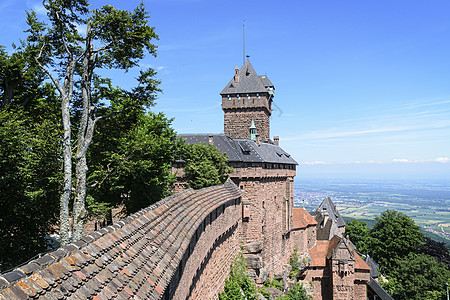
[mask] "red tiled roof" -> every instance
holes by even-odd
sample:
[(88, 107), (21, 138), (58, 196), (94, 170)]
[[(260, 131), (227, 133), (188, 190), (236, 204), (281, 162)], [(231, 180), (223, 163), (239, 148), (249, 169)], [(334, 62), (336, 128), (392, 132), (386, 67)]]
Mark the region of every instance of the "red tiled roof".
[(141, 299), (161, 299), (193, 236), (204, 218), (216, 208), (240, 197), (240, 190), (233, 184), (228, 182), (223, 185), (211, 187), (196, 191), (190, 189), (169, 197), (114, 224), (86, 236), (76, 242), (48, 254), (8, 273), (0, 275), (0, 299), (34, 298), (57, 299), (111, 299), (115, 297), (121, 299), (134, 297)]
[(308, 251), (311, 257), (311, 263), (309, 267), (325, 267), (326, 265), (326, 258), (329, 244), (329, 240), (320, 240), (322, 241), (317, 241), (315, 246), (311, 249)]
[(370, 271), (371, 269), (365, 261), (361, 258), (359, 254), (355, 252), (355, 269), (369, 270)]
[[(310, 255), (312, 260), (310, 267), (326, 267), (326, 259), (330, 258), (333, 250), (340, 244), (341, 238), (335, 235), (330, 241), (324, 240), (318, 240), (313, 248), (308, 251)], [(355, 269), (370, 270), (370, 268), (354, 249), (350, 249), (354, 251)]]
[(307, 226), (316, 225), (317, 221), (310, 215), (310, 213), (303, 208), (299, 207), (294, 207), (293, 210), (293, 229), (297, 229), (306, 228)]

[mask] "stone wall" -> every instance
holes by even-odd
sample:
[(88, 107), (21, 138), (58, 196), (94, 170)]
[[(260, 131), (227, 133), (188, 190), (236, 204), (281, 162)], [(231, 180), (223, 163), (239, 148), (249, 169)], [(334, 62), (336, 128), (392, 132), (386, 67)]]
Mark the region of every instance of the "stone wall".
[(177, 270), (176, 275), (172, 279), (170, 284), (171, 288), (167, 295), (169, 299), (216, 299), (218, 294), (223, 288), (225, 280), (229, 273), (231, 262), (234, 256), (236, 256), (240, 248), (239, 236), (241, 205), (240, 201), (236, 201), (219, 207), (208, 215), (200, 225), (193, 237)]
[(231, 95), (229, 99), (226, 95), (222, 97), (222, 108), (224, 112), (224, 133), (229, 136), (236, 139), (249, 139), (249, 126), (250, 128), (252, 117), (261, 140), (264, 142), (269, 140), (270, 136), (270, 121), (271, 109), (267, 95), (261, 95), (259, 98), (255, 95), (250, 93), (249, 98), (245, 95), (241, 95), (238, 99), (236, 95)]
[(291, 252), (290, 230), (292, 227), (293, 183), (290, 177), (273, 177), (269, 178), (253, 178), (251, 179), (243, 178), (237, 183), (243, 193), (242, 200), (243, 206), (242, 237), (244, 245), (253, 242), (263, 242), (263, 249), (261, 255), (265, 272), (273, 273), (281, 269), (282, 266), (287, 263)]

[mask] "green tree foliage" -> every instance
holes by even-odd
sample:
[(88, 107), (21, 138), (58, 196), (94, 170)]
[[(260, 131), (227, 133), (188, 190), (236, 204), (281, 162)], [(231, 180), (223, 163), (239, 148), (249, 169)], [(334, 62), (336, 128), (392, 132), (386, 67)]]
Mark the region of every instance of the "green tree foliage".
[(376, 224), (368, 231), (365, 223), (360, 221), (350, 221), (346, 227), (346, 231), (349, 235), (351, 240), (355, 243), (359, 251), (370, 254), (372, 258), (380, 264), (381, 271), (387, 276), (387, 281), (381, 282), (383, 286), (394, 299), (444, 299), (445, 285), (446, 281), (450, 280), (450, 271), (444, 263), (437, 262), (435, 258), (426, 254), (431, 254), (444, 261), (448, 253), (443, 244), (435, 243), (426, 240), (413, 220), (404, 214), (393, 210), (387, 210), (376, 218)]
[(354, 219), (353, 219), (347, 223), (345, 227), (345, 234), (348, 235), (353, 244), (355, 245), (359, 252), (364, 253), (368, 253), (369, 249), (368, 250), (367, 245), (369, 238), (369, 233), (370, 233), (366, 223), (365, 222)]
[[(143, 4), (138, 5), (133, 11), (119, 10), (110, 5), (90, 10), (89, 0), (46, 0), (42, 2), (47, 12), (47, 24), (38, 20), (34, 12), (28, 13), (29, 35), (26, 42), (33, 49), (39, 49), (34, 58), (41, 71), (45, 73), (59, 94), (61, 105), (61, 112), (63, 128), (62, 145), (64, 173), (64, 183), (61, 194), (60, 229), (62, 244), (68, 243), (69, 221), (69, 200), (73, 199), (73, 233), (74, 240), (81, 238), (86, 215), (85, 202), (87, 196), (89, 163), (87, 159), (97, 125), (104, 119), (120, 114), (122, 118), (134, 115), (130, 111), (136, 110), (140, 112), (153, 104), (158, 83), (153, 79), (155, 72), (151, 69), (141, 71), (137, 79), (137, 86), (127, 90), (113, 87), (110, 80), (99, 75), (104, 69), (119, 69), (127, 71), (131, 68), (139, 66), (139, 62), (147, 53), (156, 56), (156, 46), (151, 42), (158, 38), (153, 27), (148, 25), (148, 15)], [(78, 132), (74, 144), (72, 141), (72, 129)], [(80, 27), (86, 28), (85, 35), (78, 32)], [(74, 189), (72, 189), (72, 171), (74, 175)]]
[(277, 298), (277, 300), (308, 300), (312, 299), (312, 297), (307, 295), (306, 291), (301, 283), (297, 282), (294, 287), (295, 288), (290, 289), (287, 294)]
[(217, 148), (212, 145), (196, 144), (186, 145), (186, 149), (184, 157), (184, 166), (185, 178), (191, 188), (198, 189), (224, 183), (233, 169), (228, 166), (228, 159), (226, 155), (220, 152)]
[[(162, 114), (146, 112), (155, 102), (159, 82), (154, 79), (156, 72), (150, 69), (140, 71), (134, 87), (127, 89), (115, 86), (111, 79), (100, 76), (98, 71), (106, 69), (128, 70), (138, 66), (145, 54), (156, 55), (156, 48), (151, 42), (158, 38), (148, 21), (148, 15), (142, 3), (132, 11), (118, 10), (108, 5), (94, 10), (86, 0), (46, 0), (42, 2), (47, 10), (46, 23), (39, 21), (36, 12), (27, 12), (28, 36), (10, 56), (0, 45), (0, 195), (2, 202), (0, 213), (0, 270), (15, 265), (46, 249), (43, 236), (60, 224), (63, 244), (68, 242), (69, 218), (75, 215), (76, 230), (79, 237), (86, 214), (83, 201), (87, 199), (89, 210), (97, 215), (107, 216), (113, 206), (123, 202), (130, 213), (150, 204), (167, 195), (174, 178), (169, 172), (174, 156), (179, 157), (181, 144), (171, 127), (171, 121)], [(69, 203), (75, 203), (76, 209), (69, 209)], [(80, 34), (79, 28), (84, 28), (86, 33)]]
[(414, 252), (418, 246), (422, 244), (424, 240), (424, 235), (420, 232), (419, 228), (409, 216), (394, 210), (386, 210), (380, 215), (382, 216), (376, 218), (377, 222), (370, 231), (370, 237), (367, 241), (367, 249), (372, 258), (380, 264), (382, 270), (387, 272), (393, 268), (398, 260), (407, 256), (410, 252)]
[(445, 264), (450, 268), (450, 254), (444, 242), (438, 242), (428, 237), (425, 237), (425, 243), (422, 245), (417, 249), (417, 253), (420, 253), (429, 255), (435, 258), (437, 262), (441, 262)]
[(125, 205), (128, 213), (132, 213), (153, 203), (168, 195), (168, 187), (173, 184), (176, 179), (171, 173), (171, 166), (182, 146), (182, 141), (178, 139), (174, 130), (170, 127), (171, 121), (162, 114), (146, 113), (138, 116), (136, 121), (132, 126), (121, 117), (114, 117), (108, 122), (102, 123), (98, 128), (98, 133), (93, 143), (90, 156), (96, 165), (92, 166), (93, 171), (88, 180), (92, 185), (90, 192), (96, 203), (102, 203), (110, 207), (121, 203)]
[(442, 300), (446, 298), (446, 282), (450, 281), (450, 271), (445, 264), (436, 262), (434, 258), (428, 255), (422, 254), (409, 253), (408, 255), (399, 259), (396, 259), (395, 263), (396, 267), (391, 270), (387, 278), (388, 282), (382, 285), (392, 297), (397, 300), (420, 300), (424, 299), (431, 300)]
[(254, 284), (247, 273), (247, 267), (245, 259), (241, 251), (233, 260), (232, 265), (231, 263), (230, 273), (226, 280), (223, 292), (219, 293), (219, 300), (257, 300), (256, 292), (256, 288)]
[(293, 252), (291, 254), (289, 259), (289, 263), (292, 268), (290, 273), (290, 277), (291, 279), (295, 279), (299, 278), (301, 274), (300, 267), (301, 265), (299, 261), (298, 249), (297, 244), (294, 248)]
[(0, 111), (0, 197), (2, 205), (0, 211), (0, 270), (8, 269), (46, 249), (45, 234), (51, 232), (57, 219), (58, 205), (58, 198), (60, 194), (60, 187), (62, 175), (60, 171), (60, 146), (57, 141), (60, 135), (59, 124), (47, 115), (51, 108), (46, 109), (48, 102), (39, 100), (35, 112), (40, 110), (42, 114), (40, 118), (34, 117), (21, 108), (11, 108)]

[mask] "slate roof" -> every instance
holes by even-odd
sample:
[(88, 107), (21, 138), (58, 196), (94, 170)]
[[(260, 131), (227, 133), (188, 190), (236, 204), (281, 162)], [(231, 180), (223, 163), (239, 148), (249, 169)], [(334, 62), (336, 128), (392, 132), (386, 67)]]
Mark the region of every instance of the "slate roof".
[(382, 300), (394, 300), (381, 286), (378, 282), (371, 277), (368, 283), (369, 288)]
[(294, 207), (293, 210), (293, 229), (298, 229), (305, 228), (309, 226), (312, 226), (317, 225), (317, 221), (313, 218), (309, 212), (303, 208), (299, 207)]
[(220, 95), (234, 94), (259, 93), (267, 93), (269, 88), (275, 88), (266, 75), (258, 76), (248, 59), (244, 64), (239, 71), (239, 81), (235, 83), (234, 76), (222, 91)]
[(0, 299), (24, 299), (28, 298), (55, 299), (126, 299), (130, 298), (141, 299), (160, 299), (174, 274), (192, 238), (203, 219), (217, 207), (241, 196), (240, 190), (230, 181), (224, 184), (196, 191), (190, 189), (169, 197), (118, 222), (84, 237), (79, 241), (59, 249), (14, 270), (0, 276)]
[(373, 278), (377, 278), (381, 275), (380, 274), (378, 270), (378, 265), (373, 259), (372, 260), (368, 254), (365, 259), (366, 264), (371, 268), (370, 275)]
[(336, 220), (334, 221), (330, 218), (329, 217), (325, 224), (323, 224), (324, 215), (320, 215), (316, 216), (315, 214), (315, 218), (318, 223), (318, 225), (316, 228), (316, 236), (317, 240), (331, 240), (334, 236), (338, 236), (342, 238), (343, 238), (343, 236), (338, 226), (337, 227), (337, 222)]
[(328, 212), (329, 218), (336, 222), (338, 227), (342, 227), (346, 225), (346, 223), (337, 210), (330, 197), (326, 197), (322, 202), (313, 215), (314, 217), (318, 222), (320, 225), (319, 219), (321, 215), (323, 219), (323, 216), (324, 212)]
[[(229, 162), (257, 163), (269, 163), (292, 164), (298, 165), (298, 163), (286, 152), (280, 147), (269, 143), (260, 143), (260, 147), (254, 141), (243, 139), (233, 139), (223, 134), (213, 134), (213, 145), (217, 147), (220, 151), (228, 156)], [(210, 134), (180, 134), (179, 137), (186, 139), (186, 144), (192, 144), (201, 143), (208, 144)]]

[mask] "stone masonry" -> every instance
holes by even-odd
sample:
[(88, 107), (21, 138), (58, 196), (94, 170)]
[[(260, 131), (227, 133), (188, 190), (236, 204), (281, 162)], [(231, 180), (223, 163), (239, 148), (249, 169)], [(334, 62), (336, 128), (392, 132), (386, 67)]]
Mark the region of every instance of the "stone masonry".
[(271, 102), (272, 104), (274, 93), (274, 87), (266, 75), (258, 76), (249, 61), (247, 60), (240, 70), (236, 67), (234, 77), (221, 92), (222, 100), (222, 108), (224, 112), (224, 133), (228, 136), (235, 139), (249, 139), (248, 131), (253, 118), (261, 141), (268, 142), (270, 138), (270, 118), (272, 111)]

